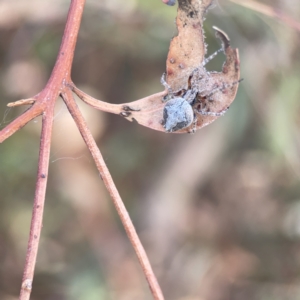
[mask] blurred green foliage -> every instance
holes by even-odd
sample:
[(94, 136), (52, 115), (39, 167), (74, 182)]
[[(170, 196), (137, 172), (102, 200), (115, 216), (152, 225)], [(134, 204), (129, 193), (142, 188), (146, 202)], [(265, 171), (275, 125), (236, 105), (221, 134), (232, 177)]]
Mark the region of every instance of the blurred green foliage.
[[(229, 35), (233, 47), (239, 47), (243, 80), (235, 101), (226, 115), (194, 135), (174, 135), (151, 131), (114, 115), (106, 115), (81, 105), (89, 124), (94, 130), (94, 135), (144, 244), (167, 299), (194, 300), (256, 299), (263, 300), (300, 299), (299, 282), (300, 193), (299, 108), (300, 70), (299, 33), (280, 22), (224, 0), (208, 13), (205, 23), (205, 32), (209, 55), (219, 48), (219, 41), (214, 37), (212, 25), (220, 27)], [(129, 300), (152, 299), (143, 275), (113, 207), (93, 164), (63, 104), (58, 104), (55, 119), (44, 224), (34, 283), (32, 299), (73, 299), (81, 300), (108, 299)], [(170, 40), (176, 33), (175, 21), (176, 9), (165, 5), (160, 1), (87, 1), (73, 66), (72, 80), (81, 88), (97, 98), (114, 103), (129, 102), (162, 90), (160, 78), (165, 69), (165, 62)], [(63, 31), (69, 2), (63, 0), (52, 2), (28, 0), (25, 6), (18, 1), (3, 1), (0, 5), (0, 123), (1, 130), (23, 110), (6, 108), (6, 103), (35, 95), (45, 84), (53, 66)], [(41, 121), (37, 118), (0, 146), (0, 299), (6, 300), (17, 299), (25, 257), (36, 176)], [(263, 1), (299, 21), (300, 9), (297, 1)], [(220, 71), (225, 57), (222, 53), (209, 64), (208, 69)]]

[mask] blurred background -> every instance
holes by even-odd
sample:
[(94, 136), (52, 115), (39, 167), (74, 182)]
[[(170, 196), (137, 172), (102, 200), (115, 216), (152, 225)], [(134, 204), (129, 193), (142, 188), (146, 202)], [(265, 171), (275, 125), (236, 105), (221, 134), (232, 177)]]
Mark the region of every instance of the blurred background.
[[(212, 30), (214, 24), (229, 35), (233, 47), (238, 47), (240, 52), (242, 81), (236, 98), (226, 115), (193, 135), (164, 134), (129, 122), (118, 116), (99, 112), (78, 101), (145, 247), (166, 299), (187, 300), (267, 300), (300, 299), (300, 138), (299, 134), (300, 56), (299, 31), (283, 22), (226, 0), (219, 0), (215, 8), (209, 11), (204, 25), (209, 55), (221, 47)], [(118, 300), (147, 300), (152, 298), (137, 259), (91, 158), (63, 102), (58, 100), (56, 108), (44, 221), (31, 299)], [(176, 33), (175, 20), (177, 8), (164, 5), (160, 0), (90, 1), (86, 3), (74, 61), (72, 78), (79, 88), (99, 99), (113, 103), (129, 102), (163, 90), (160, 84), (170, 40)], [(0, 8), (0, 129), (4, 127), (27, 108), (7, 108), (6, 103), (36, 95), (43, 87), (52, 71), (65, 24), (69, 1), (1, 0)], [(18, 298), (26, 252), (36, 177), (41, 119), (37, 118), (0, 145), (0, 300), (12, 300)], [(300, 22), (299, 0), (261, 1), (281, 14)], [(210, 70), (221, 70), (225, 55), (221, 54), (207, 65)]]

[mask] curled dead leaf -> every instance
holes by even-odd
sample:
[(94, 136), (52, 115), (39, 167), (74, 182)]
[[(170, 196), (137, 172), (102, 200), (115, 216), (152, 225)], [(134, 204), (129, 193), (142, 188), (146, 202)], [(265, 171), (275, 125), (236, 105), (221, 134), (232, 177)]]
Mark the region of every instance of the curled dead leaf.
[(179, 0), (178, 12), (176, 22), (179, 34), (172, 39), (170, 46), (166, 64), (166, 84), (167, 88), (162, 92), (155, 94), (133, 102), (121, 104), (111, 104), (94, 99), (73, 86), (73, 90), (82, 100), (96, 108), (104, 111), (120, 115), (131, 121), (135, 120), (137, 123), (155, 130), (167, 132), (163, 125), (165, 121), (164, 108), (166, 104), (165, 100), (178, 97), (187, 99), (187, 95), (193, 95), (192, 101), (188, 101), (192, 107), (195, 114), (195, 119), (192, 125), (185, 128), (177, 126), (175, 130), (169, 130), (170, 132), (183, 133), (190, 132), (203, 127), (209, 124), (215, 120), (227, 110), (235, 98), (238, 87), (240, 75), (240, 66), (238, 50), (231, 48), (228, 36), (222, 31), (216, 27), (214, 27), (217, 37), (222, 41), (222, 50), (226, 54), (226, 59), (221, 72), (208, 72), (205, 67), (205, 62), (206, 46), (204, 41), (203, 26), (204, 15), (208, 9), (212, 4), (213, 0)]

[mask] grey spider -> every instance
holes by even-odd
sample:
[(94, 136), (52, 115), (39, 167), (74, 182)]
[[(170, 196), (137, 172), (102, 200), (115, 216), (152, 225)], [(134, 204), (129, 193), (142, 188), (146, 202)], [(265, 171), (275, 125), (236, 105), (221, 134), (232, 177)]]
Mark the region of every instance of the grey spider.
[[(164, 127), (167, 132), (172, 132), (189, 127), (193, 123), (195, 124), (190, 132), (194, 132), (196, 127), (197, 122), (197, 118), (196, 113), (203, 115), (216, 116), (220, 116), (224, 115), (228, 108), (227, 108), (220, 112), (212, 112), (206, 111), (202, 109), (196, 109), (192, 107), (195, 101), (197, 94), (201, 92), (201, 88), (199, 88), (199, 82), (205, 78), (209, 78), (209, 73), (205, 70), (205, 65), (216, 56), (220, 52), (224, 50), (221, 48), (206, 59), (204, 61), (200, 67), (195, 69), (190, 76), (191, 80), (191, 87), (180, 96), (175, 96), (171, 88), (167, 83), (165, 79), (165, 72), (161, 78), (161, 82), (165, 87), (168, 91), (168, 96), (162, 101), (167, 101), (163, 111), (163, 119), (162, 123)], [(209, 99), (216, 92), (224, 89), (224, 87), (220, 88), (213, 89), (206, 97)]]

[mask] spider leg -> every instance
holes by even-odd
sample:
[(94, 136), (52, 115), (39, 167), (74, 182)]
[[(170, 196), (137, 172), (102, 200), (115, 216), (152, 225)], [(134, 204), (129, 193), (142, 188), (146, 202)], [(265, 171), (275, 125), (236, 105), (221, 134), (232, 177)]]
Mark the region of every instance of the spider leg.
[(215, 57), (219, 54), (218, 53), (222, 52), (223, 50), (223, 48), (221, 48), (215, 52), (211, 55), (205, 59), (204, 60), (202, 64), (202, 66), (204, 66), (209, 62)]
[(195, 112), (195, 108), (194, 110), (194, 117), (192, 125), (192, 128), (187, 132), (190, 134), (194, 134), (196, 132), (197, 128), (197, 120), (198, 122), (197, 116)]
[(230, 84), (222, 83), (224, 84), (220, 87), (218, 87), (214, 89), (206, 96), (209, 101), (210, 99), (210, 97), (216, 93), (216, 92), (225, 90), (227, 88), (233, 87), (235, 85), (241, 82), (242, 81), (244, 80), (242, 79), (239, 80), (234, 82)]
[(163, 97), (162, 100), (164, 102), (166, 102), (173, 98), (174, 96), (173, 90), (172, 90), (171, 86), (167, 83), (165, 77), (166, 79), (166, 73), (163, 73), (160, 81), (161, 83), (165, 88), (168, 92), (168, 94)]
[(197, 94), (197, 91), (193, 89), (190, 89), (184, 94), (184, 98), (189, 104), (193, 104), (192, 103), (194, 100)]
[(167, 84), (165, 77), (166, 79), (166, 73), (163, 73), (160, 81), (163, 86), (168, 90), (168, 93), (173, 94), (173, 93), (172, 89), (168, 83)]
[(197, 114), (198, 113), (202, 115), (211, 116), (217, 117), (222, 116), (226, 113), (229, 108), (228, 106), (227, 108), (226, 108), (219, 112), (212, 112), (201, 110), (197, 110)]

